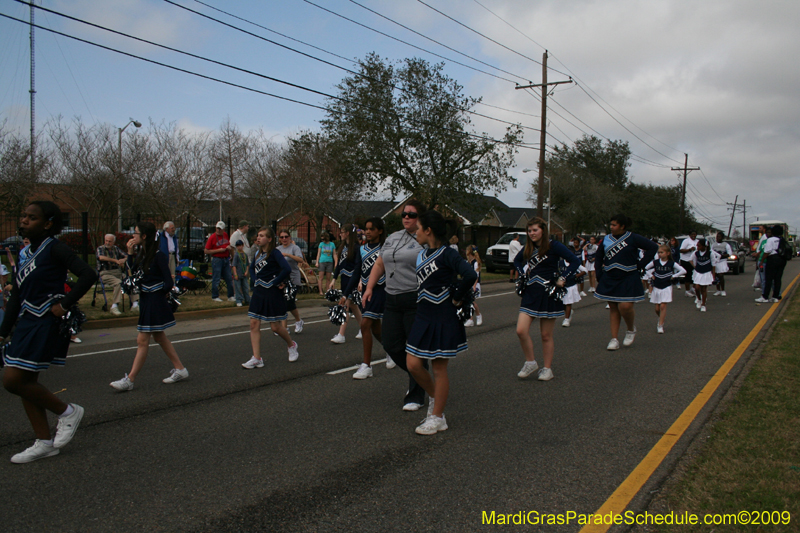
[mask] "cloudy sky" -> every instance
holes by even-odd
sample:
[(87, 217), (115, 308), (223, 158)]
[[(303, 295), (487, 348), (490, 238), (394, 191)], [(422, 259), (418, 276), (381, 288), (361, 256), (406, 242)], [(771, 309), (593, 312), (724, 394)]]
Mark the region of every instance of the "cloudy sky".
[[(482, 113), (539, 129), (540, 102), (530, 93), (515, 89), (515, 83), (540, 83), (543, 49), (549, 50), (549, 82), (573, 78), (579, 83), (558, 86), (550, 100), (548, 144), (569, 143), (587, 132), (629, 142), (635, 158), (630, 172), (635, 182), (669, 185), (678, 183), (678, 175), (669, 168), (683, 165), (685, 152), (690, 165), (702, 168), (689, 174), (688, 200), (699, 217), (727, 229), (734, 197), (747, 201), (747, 221), (782, 218), (796, 230), (800, 224), (799, 197), (800, 73), (796, 56), (800, 50), (800, 1), (642, 1), (423, 0), (305, 0), (264, 1), (178, 0), (37, 0), (35, 4), (112, 29), (329, 94), (347, 72), (272, 43), (266, 39), (345, 68), (371, 51), (394, 61), (413, 56), (445, 64), (446, 73), (463, 84), (466, 94), (483, 97)], [(243, 130), (262, 129), (281, 138), (303, 129), (316, 129), (324, 113), (319, 109), (207, 80), (39, 30), (36, 35), (36, 108), (39, 127), (54, 115), (122, 126), (129, 120), (175, 122), (188, 130), (216, 129), (228, 117)], [(316, 106), (324, 104), (324, 97), (142, 43), (37, 10), (37, 24), (137, 56)], [(29, 118), (29, 33), (26, 25), (0, 18), (0, 121), (27, 131)], [(526, 206), (525, 194), (535, 173), (522, 173), (522, 169), (535, 168), (538, 150), (521, 149), (512, 173), (520, 184), (500, 196), (511, 206)], [(10, 0), (0, 0), (0, 13), (28, 21), (29, 7)], [(502, 136), (503, 126), (490, 120), (475, 120), (476, 131)], [(256, 35), (249, 35), (178, 6), (194, 10)], [(525, 142), (539, 143), (538, 132), (527, 130)], [(734, 224), (741, 228), (743, 215), (738, 211)]]

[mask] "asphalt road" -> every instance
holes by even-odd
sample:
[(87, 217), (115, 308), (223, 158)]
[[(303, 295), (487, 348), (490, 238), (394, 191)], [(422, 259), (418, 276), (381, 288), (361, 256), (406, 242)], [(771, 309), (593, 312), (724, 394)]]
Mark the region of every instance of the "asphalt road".
[[(451, 393), (446, 413), (450, 430), (427, 438), (413, 433), (424, 414), (401, 411), (406, 379), (404, 372), (376, 363), (374, 379), (351, 380), (352, 371), (329, 374), (360, 363), (361, 348), (352, 327), (343, 346), (328, 342), (336, 331), (319, 309), (303, 310), (309, 323), (297, 338), (301, 359), (289, 364), (284, 344), (266, 331), (261, 340), (266, 367), (248, 371), (241, 368), (251, 352), (245, 316), (183, 322), (168, 332), (191, 376), (187, 381), (164, 386), (170, 365), (159, 348), (154, 347), (133, 391), (119, 394), (107, 385), (130, 368), (135, 346), (135, 328), (85, 331), (83, 345), (73, 346), (66, 368), (44, 372), (42, 382), (71, 402), (84, 406), (87, 414), (75, 439), (57, 456), (25, 465), (12, 465), (7, 458), (31, 444), (34, 438), (17, 397), (0, 391), (0, 513), (3, 531), (463, 531), (507, 529), (482, 525), (482, 512), (592, 513), (631, 472), (765, 313), (769, 305), (755, 305), (751, 261), (746, 274), (728, 277), (728, 298), (710, 297), (707, 314), (696, 311), (693, 301), (676, 290), (664, 335), (656, 335), (653, 305), (636, 305), (638, 334), (634, 345), (612, 353), (604, 349), (610, 337), (605, 305), (590, 296), (577, 305), (571, 328), (556, 327), (555, 379), (549, 382), (515, 377), (524, 362), (514, 330), (519, 300), (508, 283), (486, 285), (480, 302), (485, 325), (468, 330), (470, 350), (450, 364)], [(685, 437), (656, 475), (663, 476), (688, 442)], [(800, 261), (792, 261), (783, 274), (786, 285), (800, 272)], [(525, 528), (534, 531), (578, 531), (578, 526)], [(540, 344), (535, 323), (532, 330), (540, 364)], [(741, 361), (723, 388), (727, 387), (743, 365)], [(644, 487), (641, 502), (658, 480)]]

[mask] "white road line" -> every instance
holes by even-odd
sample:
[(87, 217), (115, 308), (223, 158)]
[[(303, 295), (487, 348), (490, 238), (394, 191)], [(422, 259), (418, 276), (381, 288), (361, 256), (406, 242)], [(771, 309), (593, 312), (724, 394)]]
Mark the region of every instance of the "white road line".
[[(361, 364), (349, 367), (333, 371), (327, 373), (327, 375), (335, 375), (354, 370), (357, 370)], [(373, 361), (370, 366), (374, 366), (374, 365), (387, 362), (385, 358), (379, 360)]]

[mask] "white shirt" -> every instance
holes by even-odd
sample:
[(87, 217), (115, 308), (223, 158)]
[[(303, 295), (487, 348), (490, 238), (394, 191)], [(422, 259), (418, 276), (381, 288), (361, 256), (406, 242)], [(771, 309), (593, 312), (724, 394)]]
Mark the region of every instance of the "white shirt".
[[(680, 260), (689, 262), (692, 261), (693, 255), (697, 248), (698, 239), (692, 239), (691, 237), (687, 237), (681, 244), (680, 252)], [(683, 251), (691, 248), (693, 248), (693, 250), (686, 252)]]
[(520, 250), (522, 249), (522, 244), (517, 240), (512, 240), (509, 244), (509, 254), (508, 259), (510, 263), (513, 263)]
[(777, 254), (778, 249), (780, 241), (780, 237), (771, 237), (767, 239), (767, 240), (763, 250), (763, 256), (765, 257), (771, 255)]
[(243, 250), (248, 257), (252, 261), (255, 250), (251, 248), (246, 235), (241, 232), (238, 228), (230, 237), (230, 241), (231, 245), (235, 246), (235, 244), (238, 240), (242, 240), (244, 244)]

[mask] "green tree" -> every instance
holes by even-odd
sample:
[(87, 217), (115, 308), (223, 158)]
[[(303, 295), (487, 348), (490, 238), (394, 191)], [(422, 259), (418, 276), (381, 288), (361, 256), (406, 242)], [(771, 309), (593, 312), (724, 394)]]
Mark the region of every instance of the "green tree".
[(516, 145), (523, 137), (519, 126), (510, 126), (501, 142), (490, 139), (486, 134), (475, 135), (472, 131), (469, 111), (481, 100), (463, 95), (461, 86), (443, 73), (443, 64), (431, 64), (421, 59), (407, 59), (395, 67), (373, 53), (360, 62), (358, 74), (344, 79), (337, 87), (339, 96), (327, 102), (327, 118), (322, 121), (323, 129), (331, 138), (342, 162), (342, 171), (355, 177), (367, 187), (387, 189), (393, 196), (408, 193), (433, 206), (440, 202), (461, 199), (474, 202), (475, 198), (488, 192), (499, 193), (515, 183), (515, 179), (507, 174), (507, 169), (513, 165)]

